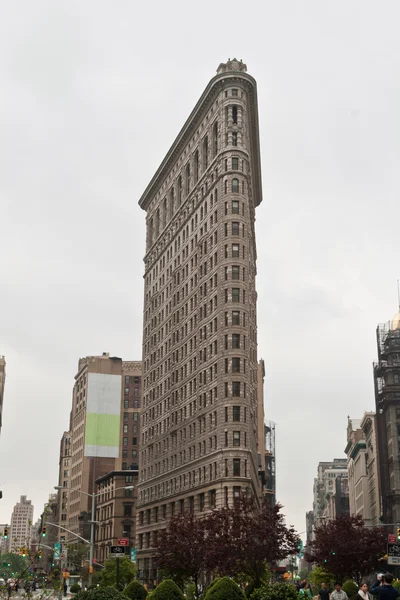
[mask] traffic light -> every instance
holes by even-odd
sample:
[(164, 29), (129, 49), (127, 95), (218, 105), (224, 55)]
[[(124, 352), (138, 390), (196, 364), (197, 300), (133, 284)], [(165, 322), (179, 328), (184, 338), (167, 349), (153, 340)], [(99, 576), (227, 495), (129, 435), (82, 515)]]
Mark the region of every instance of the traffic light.
[(400, 540), (400, 527), (398, 528), (397, 529), (397, 541), (399, 544)]
[(4, 539), (7, 539), (8, 537), (8, 527), (4, 527), (4, 531), (3, 535)]
[(42, 537), (46, 537), (47, 528), (46, 525), (43, 525), (42, 530)]
[(42, 557), (42, 550), (39, 550), (38, 553), (38, 558), (41, 559)]

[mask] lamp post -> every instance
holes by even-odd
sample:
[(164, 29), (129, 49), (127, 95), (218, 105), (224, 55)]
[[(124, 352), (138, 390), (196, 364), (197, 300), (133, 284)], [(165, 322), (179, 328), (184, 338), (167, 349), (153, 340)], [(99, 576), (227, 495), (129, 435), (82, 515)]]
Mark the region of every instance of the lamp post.
[[(81, 490), (74, 490), (91, 498), (91, 515), (90, 528), (89, 565), (89, 580), (88, 578), (89, 587), (92, 583), (92, 568), (94, 555), (95, 535), (95, 499), (99, 496), (101, 496), (101, 492), (96, 494), (96, 493), (91, 494)], [(114, 491), (115, 492), (122, 489), (127, 490), (133, 490), (135, 486), (131, 485), (130, 486), (126, 486), (115, 488)], [(54, 489), (58, 491), (62, 490), (69, 489), (62, 486), (54, 486)]]

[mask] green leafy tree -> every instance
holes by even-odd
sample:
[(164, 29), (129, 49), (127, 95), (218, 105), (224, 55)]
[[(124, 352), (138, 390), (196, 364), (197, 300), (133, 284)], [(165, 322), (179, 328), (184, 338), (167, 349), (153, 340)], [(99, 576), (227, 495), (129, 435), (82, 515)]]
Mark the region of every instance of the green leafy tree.
[(308, 579), (311, 584), (317, 593), (321, 587), (321, 583), (326, 583), (327, 587), (332, 590), (335, 580), (335, 576), (322, 567), (317, 566), (307, 575), (309, 576), (302, 579)]
[(162, 581), (149, 596), (147, 600), (184, 600), (184, 596), (182, 592), (172, 579), (167, 579)]
[(223, 577), (217, 579), (207, 590), (205, 596), (205, 600), (245, 600), (245, 595), (242, 590), (237, 583), (228, 577)]
[(285, 583), (275, 583), (263, 586), (254, 591), (252, 595), (250, 596), (251, 600), (298, 600), (298, 593), (294, 585)]
[(113, 586), (117, 584), (116, 561), (119, 560), (119, 583), (122, 587), (126, 587), (136, 576), (136, 568), (134, 564), (127, 555), (116, 559), (110, 558), (105, 563), (104, 568), (101, 572), (100, 577), (100, 586)]
[(351, 580), (347, 580), (343, 585), (342, 588), (349, 598), (351, 598), (357, 594), (359, 588), (355, 582)]
[(134, 579), (127, 585), (123, 591), (124, 595), (125, 595), (132, 600), (145, 600), (148, 594), (147, 590), (144, 587), (139, 581)]

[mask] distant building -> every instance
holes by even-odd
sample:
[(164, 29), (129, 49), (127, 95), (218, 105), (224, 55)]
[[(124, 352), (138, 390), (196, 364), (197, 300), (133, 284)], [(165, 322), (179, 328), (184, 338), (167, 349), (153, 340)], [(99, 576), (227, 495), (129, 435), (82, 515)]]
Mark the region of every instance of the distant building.
[[(336, 483), (336, 479), (341, 478), (347, 478), (347, 459), (336, 459), (332, 461), (318, 463), (317, 476), (314, 480), (313, 491), (313, 504), (312, 519), (308, 512), (307, 517), (308, 526), (313, 528), (309, 532), (312, 540), (315, 528), (320, 525), (323, 520), (331, 518), (336, 514), (338, 501), (340, 505), (344, 503), (339, 499), (341, 493), (342, 485), (337, 490)], [(343, 509), (339, 506), (339, 511)]]
[[(64, 432), (60, 445), (59, 475), (58, 516), (60, 526), (88, 539), (90, 535), (90, 519), (92, 504), (92, 496), (95, 492), (97, 479), (115, 470), (138, 469), (138, 458), (140, 435), (140, 422), (142, 383), (142, 362), (125, 361), (104, 352), (101, 356), (88, 356), (79, 360), (72, 397), (72, 407), (68, 432)], [(68, 543), (72, 541), (76, 542), (74, 535), (60, 529), (60, 540)]]
[(118, 538), (128, 538), (129, 547), (135, 547), (136, 527), (136, 514), (138, 470), (115, 470), (101, 477), (96, 480), (96, 493), (99, 494), (96, 507), (96, 520), (98, 524), (96, 530), (96, 553), (97, 560), (101, 565), (109, 557), (110, 547), (118, 544)]
[(262, 358), (258, 364), (258, 388), (257, 392), (258, 400), (258, 466), (261, 490), (261, 497), (266, 500), (271, 504), (275, 504), (276, 500), (276, 488), (275, 467), (276, 463), (275, 450), (275, 424), (271, 421), (265, 422), (264, 397), (264, 390), (265, 368), (264, 360)]
[(6, 363), (5, 358), (4, 356), (0, 356), (0, 430), (1, 432), (2, 424), (2, 417), (3, 407), (4, 391), (5, 386), (6, 370)]
[(9, 539), (8, 550), (11, 552), (18, 552), (20, 548), (29, 548), (31, 541), (33, 514), (34, 508), (30, 500), (27, 500), (27, 496), (21, 496), (20, 501), (15, 504), (11, 517), (9, 531)]
[(372, 526), (378, 526), (381, 522), (382, 509), (381, 506), (381, 494), (379, 470), (379, 460), (377, 439), (376, 430), (376, 416), (374, 412), (365, 412), (361, 421), (360, 426), (363, 431), (366, 444), (366, 453), (365, 457), (366, 463), (366, 470), (368, 477), (368, 490), (370, 506), (370, 520)]
[(348, 441), (345, 450), (348, 457), (349, 501), (350, 514), (361, 516), (367, 526), (378, 525), (380, 513), (379, 506), (379, 483), (377, 477), (376, 452), (375, 419), (375, 413), (365, 413), (362, 420), (356, 420), (348, 418), (347, 437)]
[(383, 523), (395, 523), (400, 522), (400, 312), (395, 315), (391, 322), (378, 325), (376, 332), (377, 338), (378, 362), (374, 363), (374, 374), (376, 417), (376, 426), (378, 446), (379, 473), (381, 490)]

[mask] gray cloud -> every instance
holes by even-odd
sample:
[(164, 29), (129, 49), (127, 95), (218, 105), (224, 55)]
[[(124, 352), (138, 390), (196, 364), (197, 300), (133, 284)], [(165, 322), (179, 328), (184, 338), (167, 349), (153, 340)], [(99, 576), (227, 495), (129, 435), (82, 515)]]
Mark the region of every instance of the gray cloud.
[(79, 356), (106, 351), (134, 360), (141, 356), (141, 335), (144, 214), (136, 205), (139, 197), (219, 63), (234, 55), (244, 59), (259, 85), (264, 201), (257, 213), (259, 317), (259, 353), (266, 361), (267, 417), (277, 420), (278, 462), (278, 495), (291, 522), (304, 531), (304, 514), (312, 503), (312, 481), (318, 461), (343, 455), (347, 413), (355, 417), (374, 406), (371, 363), (375, 356), (375, 325), (395, 313), (399, 249), (398, 222), (398, 167), (400, 155), (398, 5), (394, 0), (378, 6), (373, 0), (328, 4), (316, 0), (219, 4), (207, 0), (195, 9), (180, 0), (146, 5), (124, 1), (117, 3), (36, 1), (3, 2), (0, 12), (1, 93), (0, 98), (0, 353), (6, 354), (8, 365), (3, 431), (0, 443), (1, 488), (0, 521), (7, 521), (17, 496), (26, 492), (38, 510), (57, 480), (58, 441), (68, 422), (73, 377)]

